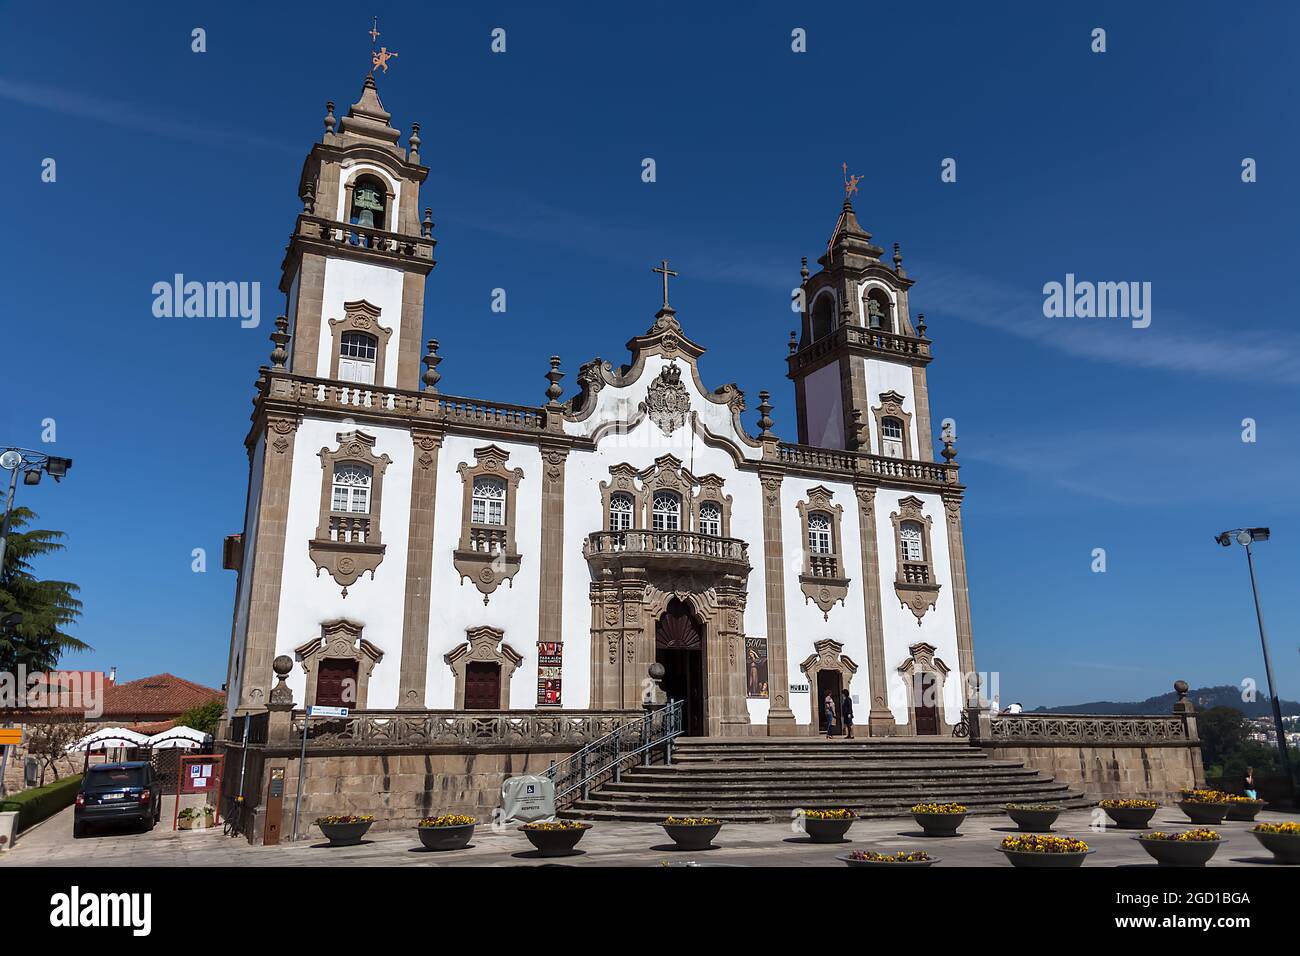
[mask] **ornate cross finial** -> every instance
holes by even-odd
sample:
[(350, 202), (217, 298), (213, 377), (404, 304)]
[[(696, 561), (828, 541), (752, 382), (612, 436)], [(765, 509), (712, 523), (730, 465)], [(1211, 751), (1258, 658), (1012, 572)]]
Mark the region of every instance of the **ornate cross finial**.
[(843, 174), (846, 200), (850, 199), (852, 195), (858, 191), (858, 183), (861, 181), (862, 177), (856, 174), (850, 177), (847, 172), (847, 163), (842, 163), (842, 170)]
[(377, 70), (382, 69), (385, 74), (388, 70), (387, 60), (398, 56), (397, 52), (389, 52), (385, 46), (380, 48), (376, 51), (375, 46), (377, 39), (381, 34), (377, 26), (377, 16), (373, 22), (372, 28), (369, 32), (372, 41), (371, 50), (371, 57), (372, 65), (371, 76)]
[(652, 272), (662, 274), (663, 278), (663, 298), (662, 309), (670, 309), (669, 300), (669, 278), (678, 276), (677, 272), (669, 270), (667, 259), (663, 259), (659, 268), (652, 269)]
[(382, 34), (377, 30), (377, 16), (375, 16), (372, 26), (372, 30), (368, 32), (372, 40), (372, 55), (374, 52), (374, 47), (378, 37)]

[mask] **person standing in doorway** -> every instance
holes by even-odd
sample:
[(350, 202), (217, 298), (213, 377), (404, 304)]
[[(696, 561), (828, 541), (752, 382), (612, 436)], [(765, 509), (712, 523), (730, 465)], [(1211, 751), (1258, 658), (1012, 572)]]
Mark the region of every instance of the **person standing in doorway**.
[(823, 711), (826, 735), (828, 739), (832, 738), (836, 715), (836, 705), (833, 697), (830, 692), (827, 692), (823, 702)]
[(853, 739), (853, 705), (852, 698), (848, 690), (844, 689), (842, 693), (840, 708), (841, 719), (848, 739)]

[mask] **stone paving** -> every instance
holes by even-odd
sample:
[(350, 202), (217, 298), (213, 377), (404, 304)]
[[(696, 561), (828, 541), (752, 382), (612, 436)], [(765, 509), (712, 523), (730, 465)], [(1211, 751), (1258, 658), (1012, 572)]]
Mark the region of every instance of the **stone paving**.
[[(0, 856), (0, 866), (130, 866), (134, 867), (245, 866), (528, 866), (551, 864), (579, 866), (647, 866), (686, 861), (749, 866), (840, 867), (836, 855), (852, 849), (895, 850), (921, 848), (942, 860), (941, 866), (1010, 866), (996, 847), (1004, 836), (1017, 831), (1004, 815), (968, 816), (957, 838), (926, 839), (910, 819), (859, 820), (849, 832), (849, 842), (836, 845), (814, 845), (787, 824), (727, 824), (712, 850), (678, 852), (657, 824), (600, 822), (584, 835), (575, 855), (554, 859), (539, 858), (524, 835), (511, 828), (498, 832), (481, 825), (470, 847), (450, 853), (424, 851), (413, 831), (375, 831), (361, 846), (328, 849), (322, 840), (273, 847), (250, 847), (242, 840), (225, 837), (220, 830), (171, 832), (169, 814), (152, 833), (107, 830), (73, 841), (71, 807), (24, 834), (9, 853)], [(1111, 828), (1099, 832), (1091, 830), (1092, 810), (1064, 812), (1053, 829), (1055, 833), (1083, 838), (1096, 850), (1086, 866), (1155, 866), (1130, 832)], [(1210, 866), (1274, 865), (1271, 857), (1248, 832), (1253, 823), (1226, 822), (1216, 828), (1226, 839)], [(1153, 821), (1153, 829), (1189, 829), (1190, 825), (1176, 807), (1162, 807)], [(1295, 820), (1295, 815), (1261, 812), (1260, 821)]]

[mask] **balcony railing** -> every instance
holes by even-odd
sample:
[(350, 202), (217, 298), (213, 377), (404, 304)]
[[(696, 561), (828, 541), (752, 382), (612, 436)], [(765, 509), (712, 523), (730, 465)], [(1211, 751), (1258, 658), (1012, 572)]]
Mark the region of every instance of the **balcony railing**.
[(816, 471), (836, 471), (849, 476), (858, 475), (912, 482), (944, 484), (955, 484), (958, 480), (958, 466), (945, 463), (893, 458), (848, 450), (832, 449), (789, 443), (778, 443), (777, 448), (777, 459), (784, 464)]
[(997, 742), (1010, 745), (1022, 743), (1066, 743), (1085, 744), (1178, 742), (1189, 740), (1186, 720), (1181, 715), (1126, 716), (1040, 714), (1016, 714), (991, 717), (992, 739)]
[[(605, 736), (622, 726), (641, 721), (644, 715), (641, 711), (617, 711), (599, 712), (538, 709), (534, 711), (401, 711), (379, 710), (356, 711), (343, 718), (311, 718), (306, 742), (313, 747), (414, 747), (448, 745), (485, 748), (510, 747), (553, 747), (559, 750), (576, 749)], [(291, 741), (302, 741), (305, 714), (296, 711), (292, 718)]]
[(392, 256), (413, 258), (431, 262), (436, 241), (430, 237), (391, 232), (355, 224), (346, 224), (320, 217), (303, 215), (298, 218), (297, 235), (343, 248), (349, 247)]
[(788, 357), (788, 369), (791, 374), (817, 362), (841, 346), (847, 346), (895, 356), (915, 359), (919, 362), (927, 362), (931, 359), (930, 344), (926, 339), (857, 326), (848, 325), (839, 327), (833, 333), (800, 348)]
[(584, 555), (589, 559), (604, 557), (662, 555), (675, 559), (698, 558), (748, 565), (747, 543), (743, 540), (682, 531), (651, 531), (636, 529), (632, 530), (594, 532), (588, 536), (584, 545)]

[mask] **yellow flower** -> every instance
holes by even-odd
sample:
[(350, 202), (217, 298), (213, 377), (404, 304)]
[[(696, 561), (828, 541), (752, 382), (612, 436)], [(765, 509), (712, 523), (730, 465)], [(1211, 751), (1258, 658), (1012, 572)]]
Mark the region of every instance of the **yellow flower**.
[(1039, 834), (1030, 834), (1024, 836), (1006, 837), (1001, 844), (1002, 849), (1014, 852), (1047, 853), (1075, 853), (1088, 851), (1087, 842), (1071, 838)]
[(853, 810), (845, 808), (840, 808), (836, 809), (824, 809), (806, 810), (802, 811), (804, 816), (809, 819), (822, 820), (838, 820), (855, 818), (856, 814)]
[(318, 818), (314, 821), (316, 825), (327, 824), (325, 825), (342, 824), (369, 823), (374, 821), (374, 815), (331, 815)]
[(1280, 823), (1259, 823), (1253, 828), (1251, 832), (1258, 832), (1272, 834), (1279, 834), (1300, 835), (1300, 823), (1292, 822), (1284, 822)]
[(562, 820), (548, 822), (536, 822), (523, 825), (521, 829), (528, 830), (560, 830), (585, 829), (591, 825), (577, 821)]
[(872, 851), (853, 851), (847, 855), (850, 859), (863, 861), (892, 863), (925, 862), (931, 859), (928, 854), (923, 851), (905, 851), (901, 850), (891, 854), (884, 854)]
[(911, 812), (915, 814), (963, 814), (967, 812), (967, 806), (957, 803), (924, 803), (915, 805), (911, 808)]
[(1110, 799), (1100, 801), (1099, 806), (1103, 809), (1154, 809), (1159, 805), (1154, 801), (1142, 799)]
[(421, 828), (440, 827), (450, 827), (477, 824), (476, 818), (471, 816), (454, 814), (445, 814), (432, 818), (423, 818), (416, 825)]
[(670, 816), (664, 821), (664, 825), (683, 826), (707, 826), (716, 825), (722, 823), (719, 819), (708, 817), (676, 817)]
[(1144, 835), (1142, 839), (1162, 841), (1185, 842), (1212, 842), (1217, 841), (1221, 838), (1216, 831), (1202, 828), (1176, 833), (1166, 833), (1162, 831), (1154, 831)]

